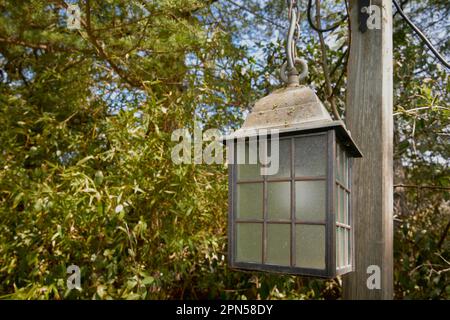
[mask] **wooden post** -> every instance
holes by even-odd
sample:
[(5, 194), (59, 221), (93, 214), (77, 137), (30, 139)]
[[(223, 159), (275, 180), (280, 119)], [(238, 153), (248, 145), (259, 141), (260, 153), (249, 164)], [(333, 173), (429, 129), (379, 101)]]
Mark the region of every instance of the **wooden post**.
[[(355, 272), (344, 277), (343, 288), (343, 299), (393, 299), (393, 111), (393, 65), (392, 42), (392, 0), (372, 0), (371, 4), (381, 8), (381, 28), (369, 29), (363, 33), (359, 29), (358, 0), (350, 0), (351, 42), (348, 70), (348, 80), (346, 122), (352, 136), (364, 154), (364, 159), (355, 159), (353, 169), (352, 201), (355, 233)], [(377, 271), (370, 266), (378, 266), (380, 271), (380, 290), (367, 284), (368, 278), (372, 284), (376, 284)]]

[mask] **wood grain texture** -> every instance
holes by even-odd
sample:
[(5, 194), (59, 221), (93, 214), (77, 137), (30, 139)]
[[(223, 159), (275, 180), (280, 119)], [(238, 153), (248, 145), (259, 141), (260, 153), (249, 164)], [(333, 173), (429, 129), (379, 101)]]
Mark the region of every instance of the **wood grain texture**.
[[(372, 4), (382, 7), (382, 23), (381, 30), (368, 30), (362, 34), (358, 29), (358, 0), (350, 0), (351, 32), (351, 44), (348, 68), (348, 81), (346, 122), (352, 136), (362, 151), (364, 158), (354, 160), (353, 171), (352, 199), (355, 237), (355, 272), (344, 277), (344, 299), (393, 299), (393, 117), (392, 112), (393, 106), (392, 8), (392, 0), (373, 0)], [(378, 265), (381, 269), (381, 289), (367, 289), (367, 268), (371, 265)]]

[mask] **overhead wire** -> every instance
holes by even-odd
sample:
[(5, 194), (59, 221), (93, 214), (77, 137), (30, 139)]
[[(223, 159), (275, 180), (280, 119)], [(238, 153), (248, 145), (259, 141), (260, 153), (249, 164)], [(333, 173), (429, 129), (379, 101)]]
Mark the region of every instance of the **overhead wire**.
[[(450, 63), (446, 61), (442, 54), (438, 51), (427, 37), (409, 18), (404, 12), (401, 6), (397, 0), (393, 0), (393, 3), (396, 8), (396, 13), (399, 13), (401, 16), (412, 29), (432, 52), (433, 54), (445, 67), (450, 69)], [(307, 16), (309, 24), (313, 30), (321, 33), (334, 31), (344, 22), (348, 19), (348, 15), (345, 15), (340, 21), (333, 25), (329, 27), (324, 28), (320, 28), (315, 25), (312, 19), (312, 0), (308, 0), (307, 7)], [(226, 1), (247, 12), (271, 24), (280, 28), (285, 28), (280, 24), (267, 18), (260, 14), (254, 12), (244, 6), (239, 4), (232, 0), (226, 0)]]
[[(393, 3), (396, 9), (396, 13), (399, 13), (406, 22), (417, 35), (425, 44), (429, 48), (433, 54), (445, 67), (450, 69), (450, 65), (443, 56), (434, 46), (424, 33), (414, 24), (404, 12), (401, 6), (397, 0), (393, 0)], [(345, 22), (349, 18), (348, 13), (338, 22), (331, 26), (323, 28), (316, 26), (313, 20), (311, 11), (312, 9), (312, 0), (308, 0), (307, 5), (307, 19), (310, 27), (314, 30), (320, 33), (330, 32), (335, 30)], [(235, 6), (271, 24), (280, 28), (284, 28), (282, 25), (272, 20), (267, 18), (260, 14), (256, 13), (242, 5), (232, 0), (224, 0)], [(347, 8), (347, 0), (344, 0), (345, 4)]]
[(333, 31), (339, 27), (342, 23), (346, 21), (348, 17), (347, 15), (343, 17), (340, 21), (333, 25), (329, 27), (324, 28), (318, 27), (315, 25), (312, 19), (312, 13), (311, 15), (312, 5), (312, 0), (308, 0), (307, 9), (307, 16), (309, 24), (310, 24), (311, 28), (318, 32), (322, 32), (321, 33)]
[(450, 64), (445, 59), (437, 50), (430, 41), (424, 34), (409, 18), (404, 12), (401, 7), (397, 0), (393, 0), (393, 2), (397, 10), (397, 11), (401, 16), (413, 30), (421, 39), (432, 52), (437, 59), (447, 68), (450, 68)]

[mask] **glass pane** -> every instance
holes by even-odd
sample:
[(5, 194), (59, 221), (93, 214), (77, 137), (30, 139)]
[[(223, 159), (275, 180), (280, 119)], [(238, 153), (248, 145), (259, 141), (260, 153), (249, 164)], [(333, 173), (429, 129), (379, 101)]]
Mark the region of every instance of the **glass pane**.
[(341, 167), (342, 179), (341, 183), (342, 182), (344, 186), (347, 186), (346, 168), (347, 157), (345, 151), (346, 150), (342, 148), (342, 157), (343, 161), (341, 163)]
[(258, 165), (240, 164), (242, 165), (237, 165), (238, 179), (239, 181), (244, 180), (249, 180), (262, 179), (260, 175), (260, 166)]
[(297, 181), (295, 187), (296, 219), (303, 221), (325, 221), (326, 187), (325, 181)]
[(236, 225), (236, 233), (237, 237), (236, 242), (236, 262), (247, 262), (262, 263), (262, 224), (238, 223)]
[(349, 225), (350, 223), (350, 218), (349, 220), (350, 214), (349, 216), (350, 210), (350, 196), (346, 191), (345, 193), (345, 218), (344, 223)]
[(295, 140), (295, 177), (312, 176), (324, 176), (326, 171), (326, 153), (327, 147), (326, 142), (325, 135), (318, 136), (313, 136), (297, 138)]
[(267, 227), (267, 264), (270, 264), (286, 266), (290, 266), (290, 247), (291, 225), (287, 224), (268, 224)]
[(337, 184), (336, 191), (336, 221), (339, 222), (341, 221), (340, 202), (340, 197), (341, 189)]
[(345, 190), (340, 187), (339, 188), (339, 194), (340, 200), (339, 198), (340, 204), (339, 202), (340, 210), (339, 222), (344, 223), (345, 207)]
[(347, 230), (348, 244), (347, 242), (348, 258), (348, 265), (351, 265), (352, 261), (351, 257), (352, 253), (351, 248), (351, 230)]
[(268, 175), (268, 179), (275, 178), (289, 178), (291, 175), (291, 139), (279, 139), (279, 151), (278, 155), (272, 154), (272, 149), (270, 149), (270, 160), (272, 160), (271, 164), (273, 164), (273, 161), (276, 161), (275, 157), (278, 157), (278, 170), (277, 174), (272, 175)]
[(291, 215), (290, 212), (291, 196), (291, 192), (290, 188), (291, 184), (290, 182), (270, 182), (267, 184), (268, 190), (268, 219), (290, 219)]
[(341, 145), (340, 147), (339, 150), (339, 161), (340, 159), (339, 166), (340, 175), (341, 179), (340, 182), (344, 184), (345, 186), (344, 179), (344, 166), (345, 160), (344, 156), (345, 156), (344, 150)]
[(334, 196), (335, 204), (335, 219), (337, 223), (339, 220), (339, 201), (338, 203), (339, 197), (339, 187), (336, 183), (335, 186), (335, 192)]
[(347, 158), (347, 188), (350, 189), (350, 186), (352, 182), (352, 171), (351, 166), (352, 160), (351, 158)]
[(340, 149), (339, 144), (336, 144), (335, 146), (336, 150), (335, 157), (335, 172), (336, 180), (339, 181), (340, 181), (340, 177), (339, 162), (339, 157)]
[(242, 219), (263, 219), (263, 183), (246, 183), (244, 184), (237, 184), (237, 218)]
[(340, 267), (340, 255), (339, 246), (340, 248), (339, 241), (339, 227), (336, 227), (336, 242), (335, 240), (336, 246), (336, 266), (337, 268)]
[[(238, 180), (262, 179), (262, 176), (260, 174), (260, 166), (259, 162), (258, 149), (256, 143), (250, 143), (246, 142), (245, 145), (236, 143), (237, 147), (236, 148), (237, 152), (235, 156), (235, 163), (237, 163), (237, 176)], [(245, 159), (242, 155), (242, 153), (245, 154)], [(252, 159), (250, 159), (250, 155), (252, 155)], [(243, 160), (245, 164), (239, 164), (243, 162)]]
[(344, 229), (344, 254), (345, 258), (344, 262), (346, 266), (347, 265), (349, 264), (348, 259), (349, 254), (348, 247), (348, 229)]
[(346, 155), (345, 168), (345, 185), (348, 189), (349, 185), (349, 178), (350, 180), (349, 173), (349, 163), (350, 159), (349, 159), (348, 155)]
[(339, 228), (339, 267), (343, 267), (344, 265), (344, 254), (345, 256), (344, 247), (344, 230), (343, 228)]
[(318, 269), (325, 269), (325, 226), (307, 225), (296, 225), (296, 266), (298, 267)]

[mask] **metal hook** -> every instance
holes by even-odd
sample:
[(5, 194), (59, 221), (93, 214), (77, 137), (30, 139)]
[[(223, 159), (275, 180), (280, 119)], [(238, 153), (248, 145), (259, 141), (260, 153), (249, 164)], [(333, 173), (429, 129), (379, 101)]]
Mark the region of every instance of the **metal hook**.
[[(287, 56), (287, 60), (282, 66), (280, 70), (280, 76), (282, 80), (289, 85), (298, 85), (299, 81), (300, 81), (307, 77), (308, 73), (308, 67), (305, 60), (297, 58), (296, 51), (295, 40), (299, 38), (300, 33), (299, 28), (299, 20), (300, 16), (298, 12), (299, 9), (297, 0), (288, 0), (289, 13), (288, 16), (290, 20), (290, 25), (287, 38), (286, 51)], [(296, 68), (296, 64), (300, 64), (302, 67), (302, 71), (300, 75)]]
[(297, 64), (301, 65), (301, 70), (303, 71), (299, 74), (296, 68), (290, 68), (288, 72), (287, 71), (288, 66), (288, 62), (283, 63), (282, 67), (280, 69), (280, 76), (283, 82), (284, 82), (289, 85), (298, 85), (299, 82), (303, 80), (307, 77), (309, 72), (307, 63), (304, 59), (296, 58), (295, 57), (294, 64), (294, 65)]

